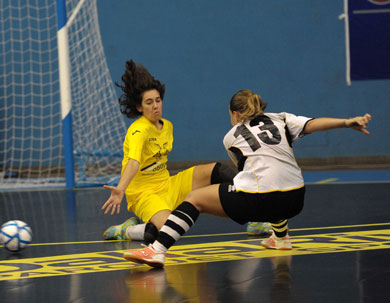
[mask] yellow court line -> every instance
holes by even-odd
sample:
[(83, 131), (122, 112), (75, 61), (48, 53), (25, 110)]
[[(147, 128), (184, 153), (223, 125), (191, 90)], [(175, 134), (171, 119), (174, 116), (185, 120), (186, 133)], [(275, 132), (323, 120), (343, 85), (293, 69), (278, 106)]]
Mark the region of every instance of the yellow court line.
[[(87, 244), (102, 243), (119, 242), (128, 241), (126, 240), (100, 240), (98, 241), (88, 241), (70, 242), (63, 242), (45, 243), (32, 243), (28, 245), (31, 246), (47, 246), (59, 245), (63, 245), (82, 244)], [(1, 244), (0, 247), (2, 247)]]
[[(375, 223), (373, 224), (366, 224), (356, 225), (336, 226), (325, 227), (307, 228), (293, 229), (289, 229), (289, 231), (304, 231), (315, 230), (330, 229), (334, 229), (353, 228), (360, 227), (379, 226), (383, 226), (390, 225), (390, 223)], [(247, 232), (239, 232), (235, 233), (223, 233), (219, 234), (199, 235), (184, 236), (181, 238), (189, 238), (204, 237), (223, 236), (236, 235), (247, 234)]]
[[(390, 221), (385, 223), (376, 223), (370, 224), (350, 225), (340, 226), (318, 227), (310, 228), (290, 229), (288, 230), (293, 232), (296, 231), (322, 230), (333, 229), (357, 228), (358, 227), (383, 226), (390, 225)], [(89, 241), (69, 242), (65, 242), (43, 243), (32, 243), (28, 246), (48, 246), (61, 245), (84, 244), (109, 243), (118, 242), (125, 242), (129, 240), (100, 240), (98, 241)], [(208, 237), (225, 236), (244, 235), (248, 232), (237, 232), (235, 233), (226, 233), (212, 234), (194, 235), (184, 236), (181, 238), (197, 238)]]
[(390, 225), (390, 221), (389, 223), (376, 223), (370, 224), (352, 225), (339, 226), (323, 227), (311, 228), (293, 229), (289, 229), (289, 231), (304, 231), (315, 230), (330, 229), (334, 229), (351, 228), (362, 227), (379, 226), (383, 226)]
[(319, 181), (313, 183), (317, 184), (325, 184), (337, 181), (338, 180), (340, 179), (338, 178), (328, 178), (330, 179), (326, 179)]
[[(259, 239), (252, 239), (180, 245), (172, 247), (168, 253), (166, 265), (177, 265), (255, 259), (273, 257), (282, 259), (289, 256), (361, 251), (385, 249), (390, 249), (390, 229), (381, 229), (379, 230), (367, 230), (333, 233), (300, 235), (294, 236), (293, 249), (285, 251), (262, 248), (259, 244)], [(4, 260), (0, 261), (0, 281), (33, 278), (38, 278), (113, 271), (133, 269), (137, 267), (146, 266), (126, 261), (123, 257), (124, 250), (93, 252), (32, 258)]]

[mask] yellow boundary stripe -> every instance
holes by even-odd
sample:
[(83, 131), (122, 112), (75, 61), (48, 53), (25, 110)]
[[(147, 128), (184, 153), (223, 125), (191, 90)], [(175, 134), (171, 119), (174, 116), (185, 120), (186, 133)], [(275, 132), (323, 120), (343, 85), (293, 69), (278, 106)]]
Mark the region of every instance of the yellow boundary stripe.
[(340, 179), (338, 178), (328, 178), (330, 179), (326, 179), (319, 181), (313, 183), (317, 184), (325, 184), (337, 181), (338, 180)]
[(367, 224), (353, 225), (337, 226), (323, 227), (311, 228), (293, 229), (289, 229), (289, 231), (303, 231), (329, 229), (343, 229), (352, 228), (369, 227), (388, 226), (390, 226), (390, 222), (388, 223), (379, 223)]
[[(348, 252), (390, 248), (390, 230), (385, 228), (380, 230), (360, 231), (305, 235), (293, 237), (293, 250), (287, 251), (270, 250), (260, 247), (260, 239), (253, 239), (195, 244), (173, 246), (168, 252), (166, 265), (190, 264), (262, 258), (314, 254)], [(122, 259), (123, 250), (109, 251), (44, 257), (13, 260), (0, 261), (0, 280), (8, 280), (41, 277), (47, 277), (121, 270), (127, 270), (146, 265), (135, 264)]]
[[(388, 223), (382, 223), (366, 224), (354, 225), (336, 226), (322, 227), (308, 228), (292, 229), (288, 230), (292, 232), (297, 231), (323, 230), (334, 229), (346, 229), (350, 228), (371, 227), (386, 226), (390, 226), (390, 222)], [(127, 242), (127, 240), (99, 240), (97, 241), (89, 241), (67, 242), (41, 243), (32, 243), (28, 246), (47, 246), (64, 245), (87, 244), (107, 243), (120, 242)], [(246, 232), (238, 232), (234, 233), (224, 233), (212, 234), (194, 235), (184, 236), (181, 238), (200, 238), (207, 237), (222, 236), (245, 235), (248, 233)]]
[[(345, 229), (352, 228), (369, 227), (386, 226), (390, 226), (390, 223), (377, 223), (373, 224), (365, 224), (355, 225), (335, 226), (325, 227), (307, 228), (293, 229), (289, 229), (289, 232), (300, 231), (320, 230), (335, 229)], [(184, 236), (181, 238), (191, 238), (204, 237), (223, 236), (236, 235), (247, 234), (247, 232), (239, 232), (235, 233), (226, 233), (203, 235), (198, 235)]]

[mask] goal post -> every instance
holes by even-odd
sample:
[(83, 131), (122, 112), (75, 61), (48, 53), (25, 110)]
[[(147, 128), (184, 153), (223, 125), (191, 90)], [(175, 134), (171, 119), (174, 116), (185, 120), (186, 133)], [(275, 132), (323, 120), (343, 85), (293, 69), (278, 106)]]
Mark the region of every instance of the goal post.
[(68, 39), (67, 21), (65, 0), (57, 0), (57, 12), (58, 28), (57, 37), (58, 53), (60, 88), (61, 111), (63, 140), (65, 164), (65, 172), (66, 188), (74, 188), (75, 184), (74, 179), (74, 168), (72, 126), (72, 115), (71, 110), (72, 106), (71, 101), (71, 88), (70, 65)]
[(43, 187), (64, 187), (68, 188), (114, 184), (118, 181), (121, 168), (123, 139), (127, 129), (127, 124), (120, 112), (114, 85), (109, 72), (100, 35), (96, 0), (27, 0), (23, 1), (3, 0), (0, 4), (0, 189)]

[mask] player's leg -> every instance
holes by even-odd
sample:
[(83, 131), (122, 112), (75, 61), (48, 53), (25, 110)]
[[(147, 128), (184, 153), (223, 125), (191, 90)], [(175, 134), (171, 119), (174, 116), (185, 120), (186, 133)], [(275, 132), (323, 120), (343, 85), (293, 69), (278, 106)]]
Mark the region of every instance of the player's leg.
[(204, 213), (220, 217), (227, 217), (227, 216), (222, 206), (219, 195), (219, 190), (220, 184), (214, 184), (206, 187), (199, 188), (188, 193), (184, 200), (191, 204), (197, 209), (199, 213)]
[(157, 228), (151, 223), (141, 223), (137, 217), (132, 217), (127, 220), (121, 224), (111, 226), (104, 231), (103, 236), (103, 240), (135, 240), (144, 241), (147, 243), (152, 243), (155, 239), (158, 233)]
[(202, 212), (222, 217), (227, 217), (227, 216), (222, 207), (219, 197), (219, 184), (211, 185), (212, 186), (203, 187), (193, 191), (185, 197), (185, 201), (178, 206), (169, 216), (163, 227), (161, 229), (156, 240), (148, 247), (142, 250), (135, 251), (133, 250), (126, 251), (123, 255), (125, 259), (138, 263), (143, 263), (155, 267), (162, 267), (165, 262), (165, 253), (180, 237), (192, 227), (201, 212)]
[(167, 209), (166, 209), (159, 211), (153, 215), (149, 221), (150, 222), (159, 230), (161, 229), (161, 228), (164, 224), (171, 213), (171, 210)]
[[(140, 201), (136, 202), (132, 207), (132, 211), (146, 223), (127, 226), (124, 232), (126, 239), (139, 240), (149, 243), (153, 243), (157, 236), (158, 232), (167, 220), (172, 210), (176, 208), (181, 203), (185, 197), (192, 189), (194, 172), (196, 168), (192, 167), (181, 172), (169, 178), (166, 188), (162, 191), (153, 195), (149, 195), (139, 198)], [(196, 180), (204, 179), (210, 166), (204, 165), (197, 170), (198, 179)]]
[[(144, 235), (143, 235), (146, 225), (145, 223), (140, 223), (139, 216), (135, 217), (131, 217), (121, 224), (111, 226), (106, 229), (103, 234), (103, 240), (144, 240)], [(126, 194), (126, 201), (133, 202), (138, 201), (143, 197), (136, 194), (130, 195)], [(130, 228), (135, 232), (130, 236), (126, 231)], [(129, 202), (127, 202), (128, 206), (129, 208)]]
[[(168, 181), (166, 190), (159, 193), (159, 199), (154, 200), (159, 200), (155, 207), (151, 204), (149, 204), (150, 211), (143, 209), (144, 217), (146, 219), (150, 217), (143, 230), (140, 226), (133, 226), (128, 229), (129, 238), (139, 237), (143, 238), (139, 240), (144, 240), (147, 244), (152, 243), (156, 240), (159, 231), (166, 221), (172, 210), (174, 210), (183, 200), (187, 194), (192, 190), (193, 178), (195, 167), (190, 168), (182, 171), (175, 175), (170, 177)], [(204, 173), (207, 169), (200, 169), (200, 171)]]
[(159, 230), (163, 225), (171, 212), (172, 208), (167, 201), (167, 192), (160, 192), (155, 194), (148, 194), (141, 198), (137, 203), (132, 206), (132, 211), (144, 222), (148, 222), (141, 225), (130, 226), (126, 231), (128, 237), (134, 240), (142, 240), (148, 243), (152, 243), (156, 238)]
[[(147, 223), (139, 223), (139, 220), (135, 217), (131, 218), (123, 223), (122, 224), (109, 227), (105, 232), (103, 236), (106, 240), (110, 239), (125, 240), (137, 240), (144, 241), (147, 243), (153, 242), (157, 236), (158, 231), (165, 222), (171, 212), (170, 208), (167, 204), (162, 193), (153, 194), (148, 193), (138, 198), (138, 201), (131, 206), (131, 211), (135, 213), (138, 218)], [(126, 198), (131, 199), (131, 196)]]
[[(231, 182), (237, 171), (232, 165), (217, 162), (203, 165), (199, 165), (179, 173), (179, 177), (171, 177), (172, 183), (175, 186), (170, 186), (170, 200), (173, 204), (172, 209), (176, 208), (181, 201), (183, 201), (183, 197), (193, 189), (200, 188), (212, 184), (216, 184), (226, 182)], [(140, 223), (136, 217), (132, 217), (121, 224), (112, 226), (105, 230), (103, 237), (106, 240), (123, 240), (127, 239), (144, 241), (150, 243), (154, 241), (157, 234), (167, 219), (171, 212), (168, 208), (164, 210), (157, 211), (153, 214), (148, 223)]]
[(291, 218), (299, 214), (303, 208), (304, 203), (305, 189), (304, 187), (298, 189), (284, 192), (278, 192), (270, 193), (265, 195), (265, 199), (267, 204), (275, 204), (286, 205), (288, 202), (289, 207), (283, 211), (283, 213), (280, 217), (281, 219), (275, 222), (272, 222), (272, 227), (273, 231), (271, 236), (267, 239), (262, 241), (261, 245), (267, 248), (273, 249), (277, 249), (286, 250), (292, 249), (291, 241), (288, 232), (288, 218)]
[(216, 163), (211, 163), (209, 164), (204, 164), (195, 166), (193, 171), (192, 182), (192, 190), (203, 187), (209, 185), (210, 185), (211, 176), (214, 166), (215, 168)]
[[(211, 184), (215, 184), (227, 182), (232, 182), (234, 176), (236, 175), (237, 171), (232, 165), (216, 162), (218, 163), (213, 163), (196, 166), (180, 173), (176, 176), (171, 177), (169, 191), (170, 195), (169, 199), (173, 204), (170, 209), (175, 209), (182, 200), (183, 202), (183, 197), (193, 189), (201, 188)], [(125, 223), (108, 228), (112, 233), (105, 232), (105, 236), (115, 234), (117, 239), (124, 239), (143, 240), (148, 243), (153, 242), (154, 238), (167, 219), (170, 213), (169, 209), (164, 210), (155, 212), (147, 224), (136, 224), (136, 223), (126, 226)], [(264, 228), (267, 228), (268, 223), (264, 223)]]
[(193, 178), (196, 169), (198, 171), (197, 175), (199, 181), (202, 174), (203, 177), (211, 167), (203, 164), (201, 168), (192, 167), (170, 177), (166, 185), (167, 186), (164, 191), (158, 193), (158, 198), (156, 194), (137, 203), (135, 207), (133, 207), (134, 212), (142, 218), (144, 222), (148, 222), (144, 227), (136, 225), (130, 227), (127, 231), (129, 238), (143, 240), (147, 243), (153, 243), (156, 238), (157, 238), (158, 232), (167, 220), (168, 217), (171, 213), (184, 199), (188, 193), (192, 190), (193, 182)]
[(157, 211), (151, 218), (148, 223), (143, 223), (130, 225), (125, 228), (123, 233), (125, 234), (125, 239), (137, 240), (144, 241), (146, 244), (153, 243), (157, 237), (159, 230), (163, 225), (167, 219), (171, 211), (167, 209), (162, 209), (164, 210)]
[[(224, 183), (228, 182), (232, 184), (234, 176), (238, 173), (238, 170), (231, 164), (217, 162), (209, 164), (196, 166), (195, 168), (193, 180), (194, 180), (194, 184), (193, 189), (195, 189), (204, 186), (210, 179), (210, 184), (215, 184)], [(247, 234), (254, 236), (261, 236), (268, 235), (272, 233), (272, 227), (270, 223), (266, 222), (248, 222), (247, 229)], [(210, 171), (212, 165), (211, 176), (208, 175)]]
[(289, 250), (293, 249), (292, 248), (291, 240), (288, 234), (288, 220), (282, 220), (276, 223), (272, 223), (272, 228), (273, 232), (271, 236), (267, 239), (262, 241), (261, 244), (264, 247), (270, 249)]
[(194, 190), (212, 184), (218, 184), (227, 182), (231, 182), (238, 171), (234, 166), (224, 163), (217, 162), (215, 163), (206, 164), (195, 166), (193, 177), (193, 182), (192, 189)]

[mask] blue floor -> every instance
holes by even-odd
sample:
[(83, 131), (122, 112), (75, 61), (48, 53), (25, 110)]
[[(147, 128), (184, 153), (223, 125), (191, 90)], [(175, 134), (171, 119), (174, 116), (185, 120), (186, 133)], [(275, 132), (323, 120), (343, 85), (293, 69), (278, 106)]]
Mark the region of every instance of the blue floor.
[(390, 186), (383, 182), (363, 182), (376, 180), (389, 181), (389, 171), (325, 171), (305, 173), (307, 182), (316, 182), (306, 186), (305, 206), (301, 213), (289, 221), (294, 250), (284, 252), (268, 250), (260, 246), (261, 237), (247, 236), (245, 227), (229, 220), (208, 215), (201, 215), (191, 230), (172, 247), (167, 258), (169, 263), (162, 271), (126, 261), (122, 256), (124, 250), (141, 248), (141, 241), (102, 241), (102, 233), (108, 226), (122, 222), (132, 215), (123, 209), (119, 215), (105, 216), (100, 208), (108, 196), (108, 192), (100, 188), (77, 190), (9, 191), (0, 193), (0, 223), (13, 219), (19, 219), (29, 224), (33, 232), (33, 244), (16, 255), (0, 248), (0, 302), (59, 303), (77, 302), (112, 303), (134, 302), (159, 303), (194, 303), (198, 302), (229, 303), (245, 302), (252, 303), (330, 303), (363, 303), (390, 302), (389, 282), (390, 278), (390, 254), (389, 207)]
[(333, 183), (366, 182), (390, 182), (390, 170), (330, 170), (328, 171), (303, 171), (303, 176), (306, 184), (315, 183)]

